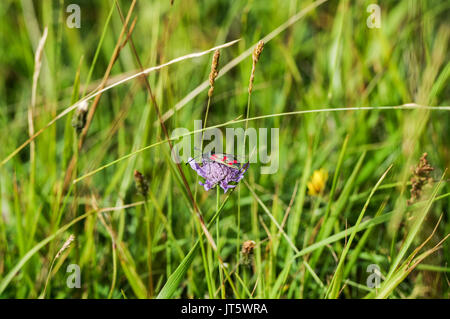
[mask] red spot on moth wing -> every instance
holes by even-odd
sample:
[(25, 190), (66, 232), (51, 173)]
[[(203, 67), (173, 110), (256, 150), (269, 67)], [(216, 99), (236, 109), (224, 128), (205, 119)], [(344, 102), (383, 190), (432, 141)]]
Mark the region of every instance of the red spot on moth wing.
[(236, 164), (237, 164), (237, 160), (234, 160), (233, 163)]
[(224, 156), (223, 158), (224, 162), (227, 158), (227, 156)]

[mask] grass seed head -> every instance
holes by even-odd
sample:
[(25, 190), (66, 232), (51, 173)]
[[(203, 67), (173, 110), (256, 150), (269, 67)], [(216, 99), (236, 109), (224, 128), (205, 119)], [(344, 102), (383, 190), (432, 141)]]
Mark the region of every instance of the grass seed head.
[(255, 248), (256, 242), (252, 240), (248, 240), (244, 242), (242, 246), (242, 253), (247, 255), (252, 253), (254, 248)]
[(55, 257), (55, 259), (59, 258), (62, 253), (68, 248), (69, 248), (70, 244), (75, 240), (75, 237), (72, 233), (67, 240), (65, 242), (61, 248), (58, 252)]
[(256, 63), (257, 63), (259, 59), (261, 54), (264, 47), (264, 43), (261, 39), (261, 41), (259, 41), (254, 50), (252, 54), (252, 69), (249, 84), (249, 88), (248, 90), (250, 95), (253, 89), (254, 75), (255, 75)]
[(252, 240), (248, 240), (243, 243), (241, 251), (241, 263), (247, 265), (251, 264), (254, 249), (256, 245), (256, 242)]
[(134, 173), (134, 180), (135, 178), (136, 187), (138, 191), (142, 196), (147, 197), (148, 191), (148, 184), (147, 180), (144, 175), (137, 170), (135, 170)]
[(208, 96), (211, 97), (213, 93), (215, 81), (218, 75), (218, 69), (219, 63), (220, 51), (218, 50), (216, 50), (214, 54), (211, 66), (211, 71), (209, 77), (210, 88), (208, 92)]
[(88, 102), (84, 101), (79, 104), (74, 113), (72, 120), (72, 125), (76, 130), (78, 134), (80, 133), (86, 124), (86, 120), (89, 107)]
[(254, 63), (258, 62), (260, 55), (261, 54), (264, 47), (264, 42), (261, 40), (260, 40), (257, 45), (252, 54), (252, 58), (253, 62)]
[(412, 168), (413, 175), (411, 179), (412, 186), (411, 187), (411, 198), (407, 202), (408, 206), (420, 199), (422, 192), (424, 186), (432, 181), (430, 174), (434, 169), (429, 163), (427, 159), (427, 153), (423, 153), (419, 161), (419, 164), (414, 168)]

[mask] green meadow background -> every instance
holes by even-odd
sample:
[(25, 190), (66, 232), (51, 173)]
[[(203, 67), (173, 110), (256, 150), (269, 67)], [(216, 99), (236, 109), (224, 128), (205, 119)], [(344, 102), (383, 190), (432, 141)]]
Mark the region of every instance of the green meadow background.
[[(53, 1), (9, 0), (0, 2), (0, 298), (449, 298), (449, 223), (450, 191), (448, 171), (450, 161), (449, 20), (450, 2), (437, 0), (373, 1), (315, 1), (283, 0), (271, 1), (185, 0), (137, 1), (131, 11), (132, 1)], [(194, 120), (203, 120), (208, 112), (206, 126), (220, 125), (223, 133), (227, 127), (279, 128), (279, 168), (275, 174), (261, 175), (261, 163), (252, 163), (244, 179), (233, 192), (204, 191), (190, 165), (176, 165), (170, 158), (170, 149), (166, 134), (157, 116), (163, 116), (168, 136), (178, 126), (194, 130)], [(220, 50), (219, 76), (208, 104), (209, 76), (213, 51), (198, 57), (182, 59), (149, 74), (113, 86), (89, 101), (90, 122), (87, 131), (79, 133), (71, 124), (79, 110), (64, 111), (86, 96), (142, 70), (196, 52), (201, 52), (236, 39), (241, 41)], [(424, 152), (433, 168), (418, 197), (410, 204), (413, 172)], [(249, 99), (248, 89), (254, 44), (264, 38), (265, 45), (256, 67), (253, 91)], [(311, 195), (307, 188), (314, 171), (323, 169), (329, 176), (319, 194)], [(73, 2), (81, 8), (81, 28), (68, 28), (66, 7)], [(381, 28), (368, 28), (368, 5), (377, 2), (381, 9)], [(148, 181), (147, 197), (138, 192), (133, 174), (138, 169)], [(368, 266), (376, 265), (381, 271), (379, 288), (372, 288), (366, 283), (374, 278)], [(49, 31), (40, 58), (34, 60), (45, 26)], [(243, 242), (252, 240), (256, 245), (250, 254), (241, 253)], [(79, 266), (80, 288), (69, 288), (68, 283), (76, 283), (73, 264)], [(224, 124), (235, 119), (241, 122)]]

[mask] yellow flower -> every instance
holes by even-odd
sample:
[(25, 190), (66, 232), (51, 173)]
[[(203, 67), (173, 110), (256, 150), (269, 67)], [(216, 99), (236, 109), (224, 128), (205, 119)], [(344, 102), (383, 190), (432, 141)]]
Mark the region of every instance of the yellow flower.
[(316, 170), (314, 171), (312, 176), (307, 184), (308, 190), (308, 194), (311, 195), (317, 195), (322, 192), (325, 187), (326, 182), (328, 178), (328, 173), (325, 169), (321, 168), (320, 170)]

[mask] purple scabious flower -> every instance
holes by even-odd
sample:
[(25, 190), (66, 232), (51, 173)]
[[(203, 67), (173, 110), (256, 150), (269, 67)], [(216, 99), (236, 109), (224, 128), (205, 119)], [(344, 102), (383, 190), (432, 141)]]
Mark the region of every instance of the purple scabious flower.
[(200, 165), (193, 159), (189, 157), (188, 161), (192, 169), (196, 171), (199, 176), (205, 178), (205, 183), (199, 182), (200, 185), (204, 186), (204, 189), (207, 191), (219, 184), (226, 194), (228, 189), (236, 187), (237, 186), (229, 183), (233, 182), (237, 183), (243, 178), (246, 171), (248, 167), (248, 163), (243, 165), (239, 168), (231, 167), (208, 159), (202, 158), (202, 165)]

